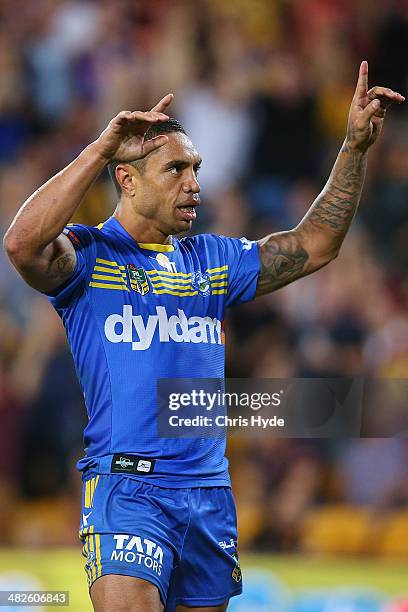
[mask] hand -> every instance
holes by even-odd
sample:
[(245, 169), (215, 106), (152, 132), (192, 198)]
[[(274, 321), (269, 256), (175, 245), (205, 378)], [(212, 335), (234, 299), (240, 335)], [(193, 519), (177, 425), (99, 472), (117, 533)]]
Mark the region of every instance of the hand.
[(346, 142), (352, 148), (365, 152), (376, 140), (381, 132), (384, 119), (387, 108), (394, 102), (399, 103), (405, 101), (404, 96), (388, 88), (376, 86), (368, 90), (368, 63), (364, 60), (360, 66), (359, 76), (355, 93), (351, 104), (348, 121)]
[(95, 142), (96, 147), (100, 155), (108, 161), (118, 160), (123, 162), (134, 161), (144, 157), (151, 152), (167, 143), (168, 137), (164, 135), (158, 136), (144, 143), (144, 135), (152, 124), (166, 121), (170, 118), (164, 112), (173, 99), (173, 94), (167, 94), (151, 110), (146, 112), (138, 111), (122, 111), (111, 120), (106, 128)]

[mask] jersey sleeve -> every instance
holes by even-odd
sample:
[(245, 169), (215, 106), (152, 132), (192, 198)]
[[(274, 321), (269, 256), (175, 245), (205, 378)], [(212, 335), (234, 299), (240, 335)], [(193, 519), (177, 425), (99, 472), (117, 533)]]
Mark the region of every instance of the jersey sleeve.
[(223, 253), (223, 257), (226, 265), (228, 265), (228, 288), (225, 305), (227, 307), (254, 299), (260, 270), (260, 263), (258, 247), (257, 243), (244, 238), (233, 238), (218, 236)]
[(62, 232), (66, 235), (74, 247), (76, 254), (76, 265), (70, 277), (64, 281), (64, 283), (55, 289), (46, 293), (55, 308), (63, 308), (82, 294), (86, 285), (86, 280), (89, 274), (94, 247), (94, 243), (92, 234), (86, 226), (75, 224), (67, 226)]

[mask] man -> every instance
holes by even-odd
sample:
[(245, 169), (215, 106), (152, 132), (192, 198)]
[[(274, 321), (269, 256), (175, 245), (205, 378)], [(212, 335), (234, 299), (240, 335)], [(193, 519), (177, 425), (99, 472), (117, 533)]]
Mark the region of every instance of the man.
[[(79, 462), (84, 481), (81, 529), (91, 597), (95, 611), (158, 612), (162, 610), (222, 612), (227, 608), (229, 598), (241, 592), (241, 576), (236, 548), (236, 520), (222, 439), (158, 439), (156, 431), (156, 380), (167, 377), (223, 377), (224, 361), (222, 321), (226, 307), (272, 291), (318, 269), (336, 257), (358, 205), (366, 170), (367, 151), (380, 134), (387, 105), (405, 100), (400, 94), (379, 86), (368, 90), (368, 65), (362, 62), (355, 94), (351, 105), (346, 138), (327, 184), (299, 225), (292, 230), (267, 236), (257, 243), (207, 234), (178, 240), (172, 236), (190, 229), (195, 218), (200, 189), (197, 178), (201, 158), (180, 124), (164, 113), (173, 96), (169, 93), (150, 112), (120, 112), (94, 143), (90, 144), (73, 162), (34, 193), (21, 208), (4, 238), (5, 247), (13, 264), (29, 284), (47, 295), (63, 319), (86, 400), (89, 419), (85, 432), (86, 457)], [(112, 217), (95, 228), (80, 226), (65, 227), (90, 187), (108, 164), (121, 198)]]

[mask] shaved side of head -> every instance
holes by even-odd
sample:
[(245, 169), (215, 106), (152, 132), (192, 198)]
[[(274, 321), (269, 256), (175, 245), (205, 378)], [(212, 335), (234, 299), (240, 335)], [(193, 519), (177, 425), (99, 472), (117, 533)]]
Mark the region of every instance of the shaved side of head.
[[(185, 130), (180, 122), (171, 117), (168, 121), (155, 123), (148, 129), (144, 137), (144, 142), (151, 140), (157, 136), (171, 134), (169, 133), (179, 132), (187, 135)], [(121, 196), (121, 187), (116, 178), (116, 170), (117, 166), (123, 163), (129, 164), (136, 168), (140, 174), (144, 173), (147, 160), (151, 154), (155, 152), (155, 151), (141, 159), (129, 162), (121, 162), (117, 160), (113, 161), (108, 164), (108, 169), (110, 177), (114, 184), (118, 195)]]

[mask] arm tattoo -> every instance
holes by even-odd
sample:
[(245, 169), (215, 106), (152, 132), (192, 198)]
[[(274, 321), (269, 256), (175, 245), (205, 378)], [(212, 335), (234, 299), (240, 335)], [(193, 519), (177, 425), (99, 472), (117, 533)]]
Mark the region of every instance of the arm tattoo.
[(48, 279), (60, 279), (62, 280), (66, 278), (73, 272), (75, 265), (75, 258), (73, 254), (69, 253), (66, 253), (56, 259), (51, 260), (47, 268), (46, 273)]
[(309, 223), (324, 232), (328, 227), (331, 234), (331, 239), (336, 247), (340, 247), (357, 209), (361, 195), (367, 163), (367, 156), (358, 151), (351, 150), (346, 143), (342, 148), (326, 187), (318, 197), (302, 222), (305, 232), (308, 228)]
[(336, 256), (350, 225), (358, 206), (364, 181), (367, 161), (367, 155), (352, 149), (345, 143), (340, 152), (326, 186), (317, 198), (299, 225), (293, 230), (270, 235), (258, 242), (261, 262), (261, 268), (256, 295), (261, 295), (275, 290), (324, 266)]
[(283, 233), (274, 234), (258, 242), (261, 267), (256, 294), (257, 296), (265, 294), (280, 288), (305, 274), (305, 265), (308, 259), (308, 254), (304, 249), (298, 237), (295, 232), (281, 232)]

